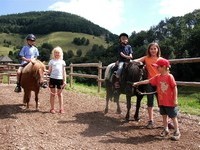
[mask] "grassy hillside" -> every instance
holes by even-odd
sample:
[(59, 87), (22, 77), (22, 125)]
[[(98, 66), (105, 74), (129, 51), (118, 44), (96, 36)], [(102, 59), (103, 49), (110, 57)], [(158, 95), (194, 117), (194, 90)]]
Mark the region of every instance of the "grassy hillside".
[[(63, 32), (55, 32), (44, 36), (40, 36), (37, 42), (40, 46), (43, 43), (49, 43), (53, 45), (54, 46), (58, 46), (58, 45), (62, 47), (64, 51), (73, 50), (75, 53), (76, 51), (76, 50), (80, 49), (84, 52), (83, 53), (91, 49), (94, 44), (101, 45), (103, 45), (106, 49), (108, 46), (108, 45), (105, 41), (104, 37), (98, 37), (91, 35), (81, 33)], [(78, 46), (72, 43), (73, 39), (76, 38), (81, 38), (84, 37), (87, 39), (89, 39), (90, 43), (88, 46)]]
[(8, 52), (13, 48), (9, 47), (4, 47), (0, 45), (0, 55), (5, 55), (3, 56), (8, 55)]
[[(47, 43), (51, 44), (55, 47), (56, 46), (61, 46), (65, 52), (66, 51), (70, 50), (74, 51), (75, 54), (78, 49), (81, 49), (84, 55), (94, 44), (101, 45), (102, 45), (106, 48), (110, 45), (106, 43), (104, 37), (98, 37), (91, 35), (81, 33), (63, 32), (53, 32), (53, 33), (45, 35), (36, 35), (37, 39), (36, 43), (37, 47), (41, 46), (43, 43)], [(13, 51), (14, 49), (14, 47), (20, 47), (25, 44), (25, 40), (26, 35), (16, 34), (11, 33), (13, 34), (0, 33), (0, 55), (3, 55), (8, 54), (9, 51)], [(87, 39), (89, 39), (90, 43), (88, 46), (78, 46), (72, 43), (72, 42), (75, 37), (77, 38), (81, 38), (84, 37)], [(6, 42), (10, 43), (9, 46), (5, 46)]]
[(23, 38), (26, 36), (16, 34), (12, 34), (0, 33), (0, 55), (6, 55), (10, 52), (8, 51), (13, 51), (14, 47), (17, 47), (18, 45), (20, 46), (24, 43), (23, 40), (24, 42)]

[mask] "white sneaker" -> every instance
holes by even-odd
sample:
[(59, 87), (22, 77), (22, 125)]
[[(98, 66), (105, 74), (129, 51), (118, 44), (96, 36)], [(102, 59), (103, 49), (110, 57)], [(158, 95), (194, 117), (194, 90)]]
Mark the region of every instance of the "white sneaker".
[(165, 137), (169, 135), (169, 131), (165, 129), (160, 133), (160, 134), (161, 137)]
[(181, 135), (179, 131), (175, 131), (173, 134), (173, 137), (172, 135), (171, 140), (178, 141), (179, 140)]

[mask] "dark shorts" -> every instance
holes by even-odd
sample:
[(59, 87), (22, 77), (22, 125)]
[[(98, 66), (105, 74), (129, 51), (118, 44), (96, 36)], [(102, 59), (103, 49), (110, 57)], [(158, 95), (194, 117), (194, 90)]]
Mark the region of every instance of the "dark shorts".
[[(157, 94), (149, 94), (147, 96), (147, 106), (149, 107), (153, 107), (154, 105), (154, 95), (157, 97)], [(156, 91), (156, 87), (149, 84), (147, 84), (146, 86), (146, 90), (147, 94), (149, 92), (155, 92)]]
[(172, 107), (164, 106), (160, 106), (160, 114), (163, 115), (167, 115), (171, 118), (177, 117), (178, 113), (178, 107)]
[(54, 88), (61, 89), (63, 84), (63, 80), (61, 79), (56, 79), (50, 78), (49, 84), (49, 88)]

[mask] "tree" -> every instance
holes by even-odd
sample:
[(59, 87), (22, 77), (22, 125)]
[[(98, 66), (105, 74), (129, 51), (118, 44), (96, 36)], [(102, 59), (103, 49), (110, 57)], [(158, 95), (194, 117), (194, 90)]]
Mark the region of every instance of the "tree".
[(67, 58), (71, 58), (75, 55), (74, 54), (72, 50), (68, 50), (67, 53)]
[(51, 52), (53, 48), (53, 46), (51, 44), (47, 43), (43, 43), (41, 47), (38, 47), (40, 55), (39, 55), (38, 59), (42, 60), (40, 61), (44, 61), (48, 62), (50, 58)]
[(82, 50), (80, 49), (78, 49), (76, 53), (78, 57), (81, 57), (82, 55)]

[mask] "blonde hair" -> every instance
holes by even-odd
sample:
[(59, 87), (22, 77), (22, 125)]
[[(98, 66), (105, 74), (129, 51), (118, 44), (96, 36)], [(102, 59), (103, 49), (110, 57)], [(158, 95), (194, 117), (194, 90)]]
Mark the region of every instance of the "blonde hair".
[(55, 52), (59, 52), (60, 56), (59, 60), (60, 59), (63, 59), (63, 51), (61, 47), (58, 46), (56, 47), (52, 50), (51, 57), (53, 59), (55, 59)]

